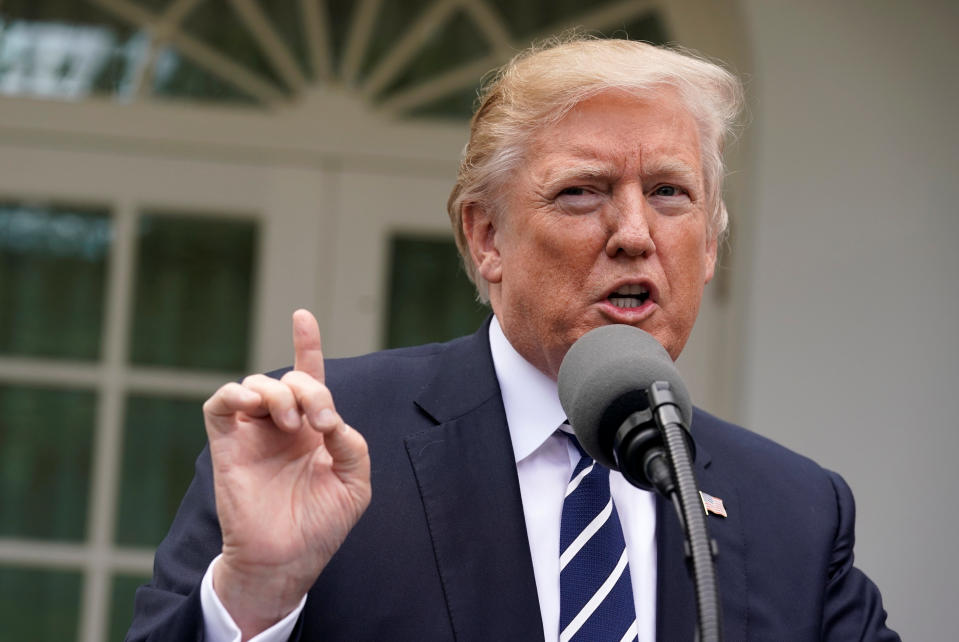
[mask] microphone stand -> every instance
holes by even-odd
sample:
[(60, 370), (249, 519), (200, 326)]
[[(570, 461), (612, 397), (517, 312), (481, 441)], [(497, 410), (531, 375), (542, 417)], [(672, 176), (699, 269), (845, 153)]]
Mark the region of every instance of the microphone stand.
[(624, 421), (614, 436), (614, 456), (622, 473), (630, 483), (644, 489), (654, 488), (673, 503), (686, 537), (685, 552), (688, 566), (695, 588), (699, 637), (703, 642), (722, 642), (720, 602), (713, 558), (717, 555), (714, 541), (709, 538), (704, 511), (692, 465), (694, 447), (668, 382), (656, 381), (645, 391), (650, 405), (647, 410), (635, 412)]

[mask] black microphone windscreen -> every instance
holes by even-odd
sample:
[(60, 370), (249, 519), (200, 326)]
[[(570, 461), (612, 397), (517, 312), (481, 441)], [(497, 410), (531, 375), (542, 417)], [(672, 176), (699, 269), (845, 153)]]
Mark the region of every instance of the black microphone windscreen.
[(664, 381), (669, 383), (686, 425), (690, 427), (692, 407), (687, 389), (672, 360), (665, 350), (653, 336), (635, 327), (624, 325), (608, 325), (591, 330), (574, 343), (563, 360), (558, 376), (559, 397), (562, 405), (581, 445), (595, 460), (611, 469), (617, 469), (612, 450), (612, 437), (619, 426), (631, 413), (645, 408), (645, 391), (653, 382)]

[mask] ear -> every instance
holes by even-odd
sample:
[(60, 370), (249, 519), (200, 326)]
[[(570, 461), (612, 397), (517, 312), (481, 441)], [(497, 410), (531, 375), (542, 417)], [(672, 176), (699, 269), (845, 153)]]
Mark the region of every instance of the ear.
[(715, 273), (715, 266), (717, 258), (718, 246), (718, 240), (715, 236), (711, 236), (707, 241), (706, 248), (706, 267), (704, 284), (708, 284), (712, 279)]
[(502, 268), (501, 259), (497, 243), (497, 228), (493, 215), (488, 208), (476, 203), (467, 203), (463, 205), (462, 216), (463, 229), (469, 248), (472, 260), (480, 275), (490, 283), (500, 283), (502, 276)]

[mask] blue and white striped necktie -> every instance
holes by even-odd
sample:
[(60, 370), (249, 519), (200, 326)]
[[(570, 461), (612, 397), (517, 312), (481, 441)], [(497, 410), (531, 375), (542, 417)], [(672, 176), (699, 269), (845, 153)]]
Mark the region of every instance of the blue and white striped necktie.
[(636, 617), (624, 538), (617, 512), (612, 502), (609, 487), (609, 470), (588, 457), (566, 423), (560, 429), (575, 445), (581, 456), (568, 484), (563, 505), (560, 534), (560, 642), (596, 642), (601, 641), (628, 642), (637, 640)]

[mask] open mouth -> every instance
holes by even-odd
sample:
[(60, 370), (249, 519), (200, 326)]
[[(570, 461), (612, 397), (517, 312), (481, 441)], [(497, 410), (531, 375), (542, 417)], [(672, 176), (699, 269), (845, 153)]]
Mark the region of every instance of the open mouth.
[(629, 284), (621, 287), (609, 295), (608, 301), (618, 308), (635, 308), (639, 307), (650, 298), (648, 289), (638, 284)]

